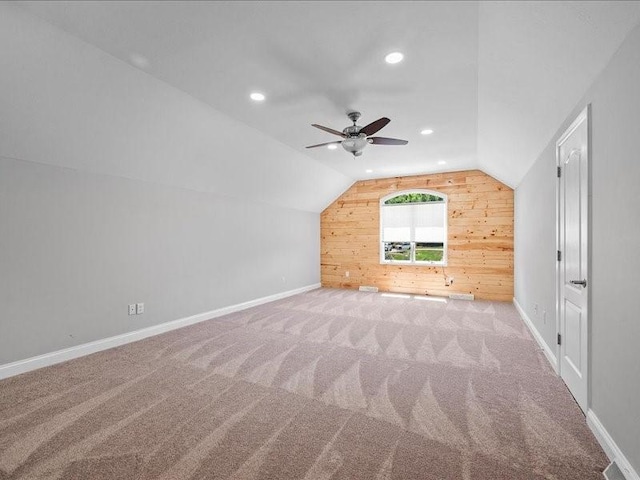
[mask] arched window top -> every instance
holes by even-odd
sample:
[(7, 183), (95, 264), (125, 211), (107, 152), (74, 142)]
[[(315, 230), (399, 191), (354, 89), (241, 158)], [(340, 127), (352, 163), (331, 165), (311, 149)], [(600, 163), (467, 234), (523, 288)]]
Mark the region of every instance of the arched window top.
[(442, 193), (434, 191), (422, 189), (416, 189), (412, 190), (406, 190), (392, 193), (386, 196), (381, 199), (381, 205), (412, 204), (446, 202), (446, 195)]

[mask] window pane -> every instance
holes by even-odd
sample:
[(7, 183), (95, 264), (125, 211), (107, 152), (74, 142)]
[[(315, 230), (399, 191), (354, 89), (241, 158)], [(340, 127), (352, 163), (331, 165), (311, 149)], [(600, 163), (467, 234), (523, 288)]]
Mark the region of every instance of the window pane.
[(440, 262), (443, 260), (444, 244), (442, 243), (430, 243), (420, 242), (416, 244), (415, 260), (425, 262)]
[(423, 193), (415, 192), (411, 193), (398, 195), (387, 200), (385, 202), (386, 205), (393, 204), (419, 203), (428, 202), (434, 202), (443, 201), (443, 198), (435, 195)]
[(411, 244), (408, 242), (384, 242), (384, 255), (385, 260), (392, 261), (410, 261), (411, 257)]

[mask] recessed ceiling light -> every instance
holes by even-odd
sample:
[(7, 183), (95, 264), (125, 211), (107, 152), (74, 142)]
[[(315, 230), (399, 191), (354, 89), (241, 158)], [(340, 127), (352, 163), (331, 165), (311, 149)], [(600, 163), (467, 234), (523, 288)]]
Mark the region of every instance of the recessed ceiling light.
[(150, 63), (148, 59), (144, 56), (140, 54), (134, 52), (129, 55), (129, 58), (132, 64), (137, 67), (141, 69), (147, 69), (150, 65)]
[(254, 92), (250, 94), (250, 97), (252, 100), (260, 102), (265, 100), (265, 95), (259, 92)]
[(330, 144), (326, 147), (330, 150), (334, 150), (337, 149), (338, 145), (334, 143), (332, 144)]
[(368, 169), (367, 168), (366, 173), (371, 173), (374, 171), (372, 169)]
[(401, 62), (403, 59), (403, 54), (399, 52), (392, 52), (387, 55), (386, 54), (385, 61), (390, 64), (395, 64)]
[(420, 132), (423, 135), (431, 135), (433, 132), (433, 130), (431, 129), (425, 129)]
[(444, 160), (440, 160), (436, 163), (438, 163), (438, 165), (445, 165), (447, 162)]

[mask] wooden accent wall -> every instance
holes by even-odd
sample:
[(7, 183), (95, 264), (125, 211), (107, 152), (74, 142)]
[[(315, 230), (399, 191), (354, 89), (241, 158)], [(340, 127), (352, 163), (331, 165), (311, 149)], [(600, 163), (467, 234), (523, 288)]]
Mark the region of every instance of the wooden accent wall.
[[(511, 301), (513, 297), (513, 221), (514, 193), (512, 189), (480, 170), (358, 181), (321, 213), (321, 281), (323, 286), (342, 288), (357, 288), (362, 285), (376, 286), (383, 291), (447, 296), (452, 293), (471, 293), (478, 299)], [(409, 189), (428, 189), (448, 194), (448, 266), (396, 265), (380, 264), (379, 210), (380, 199), (389, 193)], [(453, 285), (446, 287), (444, 274), (454, 277)]]

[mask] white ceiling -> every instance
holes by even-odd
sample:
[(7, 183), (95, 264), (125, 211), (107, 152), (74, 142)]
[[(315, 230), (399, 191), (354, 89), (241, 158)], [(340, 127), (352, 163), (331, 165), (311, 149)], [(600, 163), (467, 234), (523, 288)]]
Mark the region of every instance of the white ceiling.
[[(316, 160), (355, 179), (480, 168), (514, 187), (632, 28), (640, 22), (640, 2), (328, 2), (171, 2), (165, 1), (27, 2), (20, 3), (35, 15), (129, 63), (133, 54), (148, 60), (144, 70), (214, 108)], [(309, 126), (314, 122), (340, 130), (350, 123), (344, 113), (352, 108), (362, 112), (361, 126), (385, 115), (393, 120), (379, 135), (408, 139), (406, 147), (370, 146), (356, 159), (341, 149), (330, 151), (324, 148), (306, 150), (304, 146), (339, 139)], [(393, 66), (384, 63), (384, 54), (397, 50), (406, 54), (404, 62)], [(248, 94), (256, 89), (265, 93), (268, 99), (260, 105), (249, 101)], [(424, 137), (418, 132), (431, 127), (436, 133)]]

